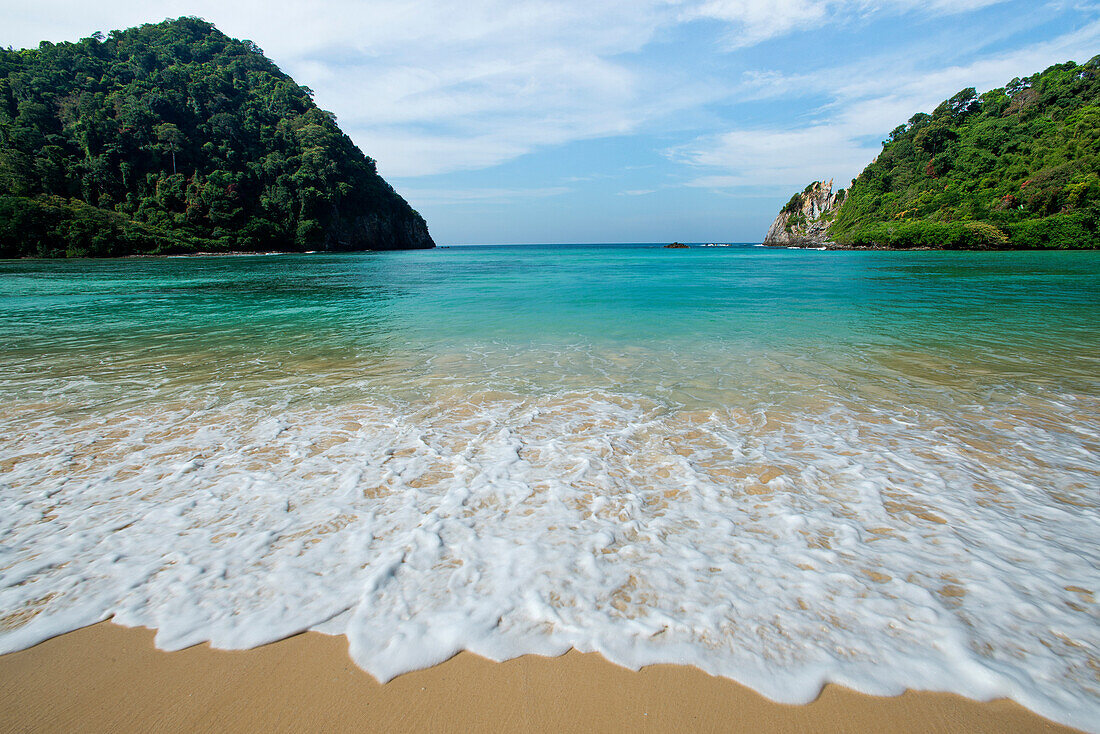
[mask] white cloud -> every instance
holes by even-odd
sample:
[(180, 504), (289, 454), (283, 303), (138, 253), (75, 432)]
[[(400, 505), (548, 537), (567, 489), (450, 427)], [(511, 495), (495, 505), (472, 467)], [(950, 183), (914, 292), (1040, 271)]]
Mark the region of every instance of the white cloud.
[(712, 19), (724, 21), (734, 25), (729, 35), (731, 45), (735, 47), (750, 46), (770, 38), (784, 35), (792, 31), (818, 26), (822, 24), (832, 4), (826, 0), (771, 0), (764, 2), (757, 0), (708, 0), (699, 5), (685, 9), (684, 18), (689, 19)]
[(839, 186), (843, 186), (863, 168), (878, 151), (878, 146), (869, 146), (856, 141), (844, 125), (822, 124), (795, 130), (739, 130), (700, 140), (673, 153), (676, 158), (690, 164), (713, 171), (695, 178), (689, 185), (711, 188), (727, 188), (741, 186), (786, 186), (800, 188), (812, 180), (825, 180), (836, 177)]
[(895, 14), (918, 13), (926, 15), (943, 15), (967, 12), (1007, 1), (1003, 0), (705, 0), (696, 4), (690, 4), (684, 9), (682, 17), (686, 19), (710, 19), (723, 21), (731, 25), (727, 38), (733, 48), (752, 46), (769, 39), (783, 36), (796, 31), (819, 28), (826, 25), (879, 14)]
[(329, 0), (325, 3), (169, 1), (155, 4), (127, 1), (79, 4), (61, 0), (41, 0), (35, 4), (4, 2), (5, 27), (0, 33), (0, 44), (33, 45), (41, 38), (61, 40), (184, 14), (205, 17), (231, 36), (251, 39), (298, 81), (315, 89), (317, 103), (337, 113), (342, 126), (389, 175), (410, 176), (491, 166), (542, 146), (631, 131), (659, 109), (643, 90), (637, 72), (612, 57), (639, 51), (670, 16), (663, 0), (613, 0), (597, 3), (539, 0), (470, 0), (461, 4), (421, 0)]
[(1002, 0), (565, 0), (468, 0), (460, 4), (431, 0), (326, 0), (322, 2), (190, 0), (73, 2), (69, 0), (0, 0), (4, 20), (0, 44), (33, 45), (40, 39), (62, 40), (182, 15), (203, 16), (231, 36), (251, 39), (298, 81), (314, 89), (318, 104), (337, 113), (343, 127), (389, 176), (414, 176), (493, 166), (539, 148), (596, 137), (629, 133), (655, 121), (695, 110), (725, 93), (719, 85), (697, 77), (693, 69), (648, 65), (636, 54), (676, 26), (695, 19), (725, 25), (741, 47), (812, 25), (873, 13), (943, 13), (976, 8)]
[(835, 178), (837, 186), (845, 187), (880, 151), (879, 140), (918, 111), (930, 112), (941, 100), (970, 85), (982, 91), (1001, 86), (1015, 76), (1025, 76), (1071, 58), (1084, 63), (1100, 48), (1100, 22), (1094, 22), (1055, 39), (968, 63), (939, 68), (906, 68), (903, 61), (893, 57), (805, 74), (788, 76), (764, 71), (744, 78), (750, 98), (759, 84), (759, 96), (799, 94), (799, 90), (826, 95), (830, 101), (817, 111), (819, 115), (807, 125), (731, 130), (720, 135), (706, 136), (668, 150), (669, 158), (694, 166), (699, 172), (689, 185), (717, 189), (751, 186), (781, 186), (796, 190), (813, 180)]

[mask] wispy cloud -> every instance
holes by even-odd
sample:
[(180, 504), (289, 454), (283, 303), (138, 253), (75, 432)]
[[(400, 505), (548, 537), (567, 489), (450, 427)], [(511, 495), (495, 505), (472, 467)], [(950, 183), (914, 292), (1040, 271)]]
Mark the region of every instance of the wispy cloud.
[(878, 147), (857, 142), (852, 130), (843, 124), (820, 124), (805, 128), (790, 130), (737, 130), (700, 140), (670, 152), (674, 158), (708, 171), (688, 182), (692, 186), (710, 188), (726, 188), (742, 186), (790, 186), (800, 188), (810, 181), (835, 177), (842, 183), (857, 174), (878, 152)]
[(789, 76), (773, 72), (759, 72), (743, 79), (749, 92), (758, 84), (762, 95), (797, 95), (801, 89), (829, 98), (808, 124), (786, 124), (769, 127), (737, 128), (669, 148), (666, 155), (699, 171), (688, 185), (716, 189), (746, 186), (785, 186), (796, 190), (813, 180), (835, 177), (838, 186), (843, 186), (880, 152), (879, 140), (917, 111), (931, 111), (940, 101), (969, 85), (984, 90), (1000, 86), (1015, 76), (1023, 76), (1071, 58), (1086, 62), (1100, 46), (1100, 20), (1053, 39), (966, 63), (937, 68), (909, 68), (895, 56), (863, 61), (859, 64)]
[(836, 23), (849, 23), (878, 15), (918, 13), (924, 15), (944, 15), (968, 12), (1000, 3), (1007, 0), (705, 0), (704, 2), (689, 4), (684, 8), (682, 17), (689, 20), (708, 19), (725, 21), (730, 27), (726, 34), (729, 47), (736, 48), (752, 46), (769, 39), (783, 36), (796, 31), (819, 28)]
[(0, 0), (5, 19), (0, 44), (32, 45), (42, 38), (60, 40), (185, 14), (201, 15), (233, 36), (251, 38), (297, 79), (315, 89), (319, 105), (336, 112), (346, 132), (378, 161), (383, 175), (405, 177), (490, 167), (538, 149), (591, 138), (628, 134), (720, 98), (727, 90), (687, 69), (647, 61), (640, 52), (683, 24), (706, 22), (725, 29), (734, 46), (750, 45), (800, 29), (884, 14), (939, 14), (971, 10), (1004, 0), (604, 0), (596, 3), (571, 0), (468, 0), (462, 4), (427, 0), (323, 0), (309, 4), (284, 0), (165, 0), (155, 3), (119, 0), (80, 4), (65, 0), (39, 0), (35, 3)]
[(655, 111), (652, 84), (616, 57), (640, 50), (670, 16), (663, 0), (614, 0), (584, 4), (538, 0), (469, 0), (461, 4), (418, 0), (329, 0), (313, 3), (195, 0), (153, 3), (113, 0), (87, 5), (64, 0), (43, 0), (33, 4), (8, 2), (0, 43), (33, 46), (40, 38), (75, 39), (97, 30), (128, 26), (183, 14), (201, 15), (232, 36), (251, 38), (297, 79), (315, 89), (319, 104), (337, 113), (344, 129), (376, 159), (385, 175), (410, 176), (492, 166), (541, 146), (629, 132)]

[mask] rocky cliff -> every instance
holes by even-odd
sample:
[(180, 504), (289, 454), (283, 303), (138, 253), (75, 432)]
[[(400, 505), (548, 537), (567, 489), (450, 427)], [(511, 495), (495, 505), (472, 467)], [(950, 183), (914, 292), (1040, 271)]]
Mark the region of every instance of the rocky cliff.
[(828, 230), (839, 208), (846, 198), (846, 191), (841, 189), (834, 193), (832, 179), (827, 182), (818, 181), (811, 184), (801, 193), (794, 195), (779, 214), (769, 229), (763, 244), (775, 246), (794, 246), (798, 247), (821, 246), (831, 243)]

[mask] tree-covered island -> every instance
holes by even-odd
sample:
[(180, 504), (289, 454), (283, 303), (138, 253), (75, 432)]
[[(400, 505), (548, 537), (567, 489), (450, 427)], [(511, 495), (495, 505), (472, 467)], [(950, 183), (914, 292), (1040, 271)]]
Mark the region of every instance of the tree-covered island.
[(1067, 62), (980, 95), (969, 87), (940, 104), (931, 114), (919, 113), (892, 131), (877, 158), (853, 181), (850, 190), (833, 192), (830, 184), (815, 183), (792, 197), (770, 229), (764, 244), (820, 246), (917, 248), (1094, 248), (1100, 246), (1100, 59), (1099, 55), (1083, 65)]
[(297, 85), (251, 42), (231, 39), (200, 18), (182, 18), (64, 43), (44, 42), (32, 50), (0, 49), (0, 257), (110, 256), (200, 252), (401, 249), (434, 247), (424, 221), (377, 173), (374, 165), (337, 126), (334, 115), (315, 106), (310, 89)]

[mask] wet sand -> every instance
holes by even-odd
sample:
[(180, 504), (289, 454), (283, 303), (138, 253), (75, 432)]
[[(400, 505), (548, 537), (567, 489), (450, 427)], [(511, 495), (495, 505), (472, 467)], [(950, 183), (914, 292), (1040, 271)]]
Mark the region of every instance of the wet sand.
[(465, 732), (512, 731), (991, 732), (1071, 732), (1007, 700), (980, 703), (949, 694), (914, 692), (891, 698), (867, 696), (830, 684), (812, 704), (796, 706), (777, 704), (738, 684), (685, 666), (655, 665), (636, 672), (613, 665), (596, 654), (569, 653), (556, 659), (529, 655), (499, 664), (465, 652), (442, 664), (380, 684), (348, 659), (346, 638), (306, 633), (249, 651), (216, 651), (204, 645), (169, 653), (156, 650), (151, 629), (125, 628), (105, 622), (53, 638), (27, 650), (0, 656), (0, 731), (37, 732), (76, 731), (148, 732), (259, 731), (444, 731)]

